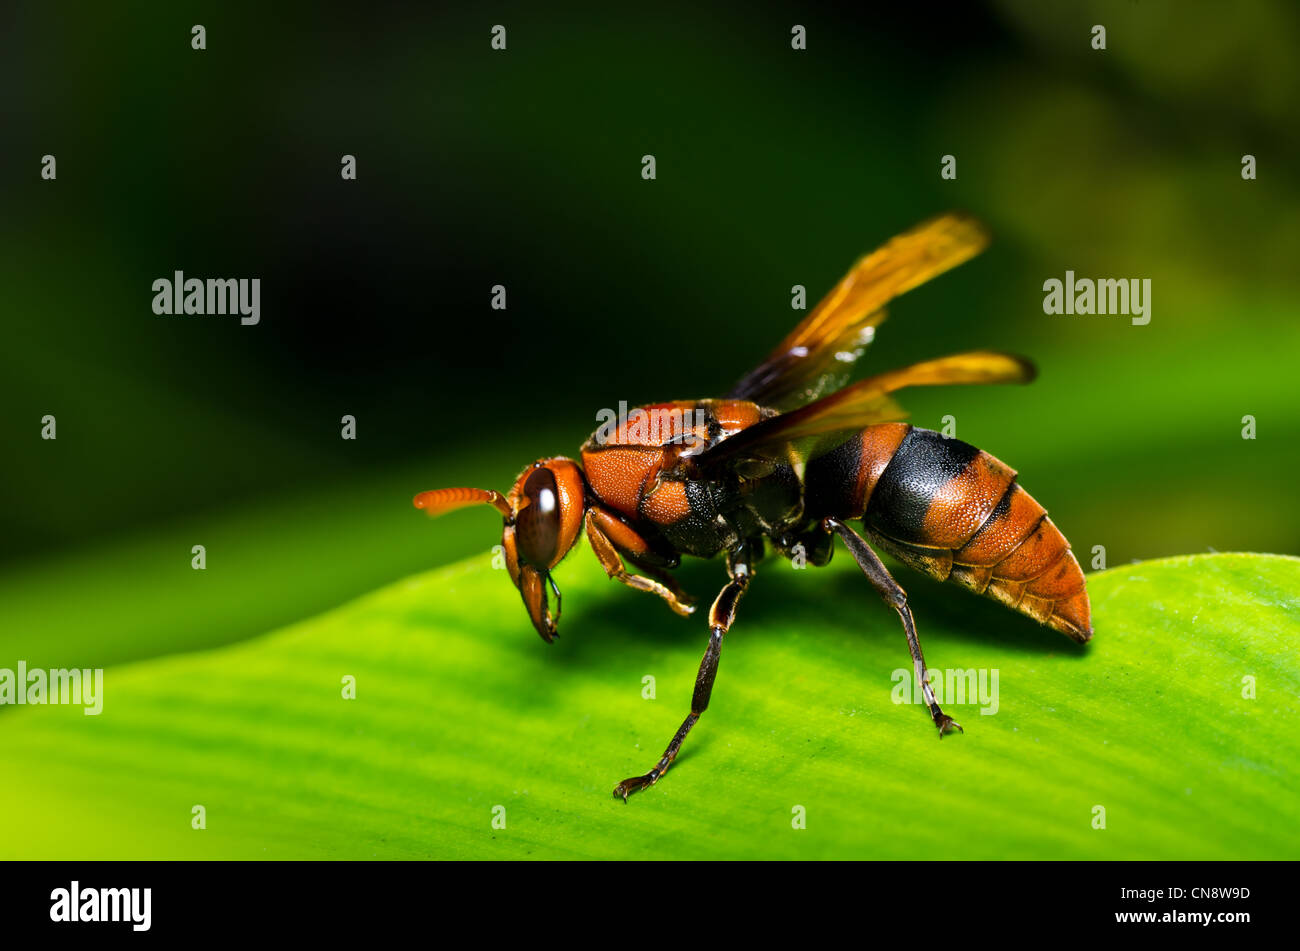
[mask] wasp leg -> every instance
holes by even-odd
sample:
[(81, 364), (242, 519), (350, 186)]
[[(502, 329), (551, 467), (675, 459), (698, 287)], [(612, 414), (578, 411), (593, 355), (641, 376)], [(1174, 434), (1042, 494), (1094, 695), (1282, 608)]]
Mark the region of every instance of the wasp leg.
[(628, 561), (642, 574), (658, 581), (674, 595), (679, 603), (689, 608), (689, 612), (693, 612), (695, 605), (694, 598), (683, 590), (676, 578), (666, 571), (652, 564), (646, 563), (632, 554), (624, 553)]
[[(645, 565), (639, 565), (642, 569), (655, 574), (660, 580), (629, 573), (620, 558), (619, 547), (628, 552), (630, 559), (634, 554), (627, 542), (643, 542), (630, 528), (606, 513), (594, 507), (588, 510), (585, 520), (586, 532), (593, 551), (609, 577), (637, 590), (650, 592), (665, 600), (673, 611), (682, 616), (688, 616), (694, 612), (694, 605), (689, 598), (677, 585), (675, 581)], [(609, 535), (616, 530), (625, 544), (618, 547)]]
[(941, 737), (954, 729), (964, 732), (958, 723), (942, 712), (936, 700), (905, 592), (866, 542), (848, 526), (833, 517), (822, 520), (822, 527), (839, 535), (863, 572), (886, 603), (895, 609), (901, 619), (914, 665), (914, 673), (921, 686), (924, 700)]
[(690, 712), (677, 731), (656, 766), (644, 775), (623, 780), (615, 789), (613, 795), (626, 801), (629, 795), (643, 788), (654, 785), (666, 772), (676, 758), (681, 745), (687, 735), (708, 707), (720, 657), (722, 641), (734, 619), (737, 605), (749, 582), (751, 575), (751, 564), (746, 558), (729, 556), (728, 565), (730, 581), (720, 592), (710, 610), (710, 639), (697, 674)]

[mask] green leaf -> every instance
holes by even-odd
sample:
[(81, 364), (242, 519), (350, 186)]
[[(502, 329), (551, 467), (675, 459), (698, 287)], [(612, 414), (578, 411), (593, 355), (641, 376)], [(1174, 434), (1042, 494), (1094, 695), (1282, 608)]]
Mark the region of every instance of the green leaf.
[[(967, 732), (940, 740), (922, 706), (894, 704), (891, 672), (910, 666), (901, 628), (841, 551), (830, 569), (796, 571), (780, 560), (763, 563), (725, 646), (712, 704), (666, 778), (625, 805), (610, 796), (615, 782), (651, 767), (684, 715), (706, 634), (703, 618), (679, 619), (657, 601), (611, 583), (582, 551), (556, 572), (565, 595), (560, 641), (549, 647), (537, 639), (505, 574), (480, 557), (398, 583), (316, 618), (254, 640), (210, 651), (107, 668), (100, 716), (70, 706), (23, 706), (0, 711), (0, 855), (12, 857), (850, 858), (1295, 858), (1300, 856), (1300, 802), (1296, 790), (1300, 560), (1281, 556), (1201, 555), (1129, 565), (1089, 576), (1097, 637), (1083, 648), (991, 602), (897, 571), (911, 598), (930, 667), (998, 671), (998, 712), (946, 702)], [(683, 581), (704, 602), (722, 582), (719, 563), (690, 565)], [(343, 677), (356, 677), (356, 700), (341, 697)], [(190, 828), (195, 805), (206, 809), (206, 829)], [(645, 676), (655, 677), (657, 699), (642, 699)], [(794, 807), (804, 807), (806, 829), (791, 828)], [(505, 829), (492, 826), (496, 806), (504, 806)], [(1105, 829), (1093, 828), (1098, 806), (1105, 809)]]

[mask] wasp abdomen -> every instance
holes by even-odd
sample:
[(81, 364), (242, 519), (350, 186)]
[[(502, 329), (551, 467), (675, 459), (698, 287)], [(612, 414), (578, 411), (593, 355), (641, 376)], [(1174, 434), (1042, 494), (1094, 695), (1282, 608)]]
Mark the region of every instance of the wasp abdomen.
[(1015, 482), (1016, 472), (993, 456), (966, 443), (901, 423), (869, 428), (855, 441), (858, 463), (851, 490), (856, 497), (851, 511), (831, 514), (861, 516), (874, 539), (891, 554), (940, 580), (950, 580), (1001, 602), (1081, 642), (1091, 638), (1090, 612), (1083, 574), (1064, 537), (1037, 502)]
[(912, 427), (904, 423), (890, 423), (870, 427), (832, 451), (811, 461), (805, 471), (805, 510), (810, 518), (817, 519), (828, 516), (845, 519), (862, 517), (877, 483)]

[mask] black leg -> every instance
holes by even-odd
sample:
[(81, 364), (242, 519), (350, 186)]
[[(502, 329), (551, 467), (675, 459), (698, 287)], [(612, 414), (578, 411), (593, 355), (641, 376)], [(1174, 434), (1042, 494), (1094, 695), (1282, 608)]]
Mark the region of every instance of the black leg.
[(886, 603), (895, 609), (901, 619), (914, 665), (915, 676), (920, 684), (927, 707), (941, 737), (952, 729), (962, 730), (961, 726), (942, 712), (935, 698), (905, 591), (889, 573), (878, 557), (862, 538), (842, 522), (833, 518), (827, 518), (822, 521), (823, 528), (836, 534), (841, 538), (863, 572)]
[(731, 626), (739, 599), (748, 585), (751, 575), (751, 560), (746, 557), (743, 548), (728, 556), (729, 583), (722, 589), (709, 611), (710, 636), (707, 648), (698, 671), (690, 711), (655, 767), (646, 774), (623, 780), (614, 790), (615, 798), (621, 798), (626, 802), (630, 794), (656, 783), (667, 771), (677, 756), (682, 742), (708, 706), (717, 670), (723, 638)]

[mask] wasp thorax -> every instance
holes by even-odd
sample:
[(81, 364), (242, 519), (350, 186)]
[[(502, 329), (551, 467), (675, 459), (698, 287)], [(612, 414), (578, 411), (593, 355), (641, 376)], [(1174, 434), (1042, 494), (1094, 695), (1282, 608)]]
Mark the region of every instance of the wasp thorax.
[(524, 485), (519, 509), (516, 515), (516, 535), (521, 561), (542, 568), (548, 568), (556, 559), (560, 529), (560, 515), (558, 489), (554, 475), (548, 468), (538, 467), (531, 472)]

